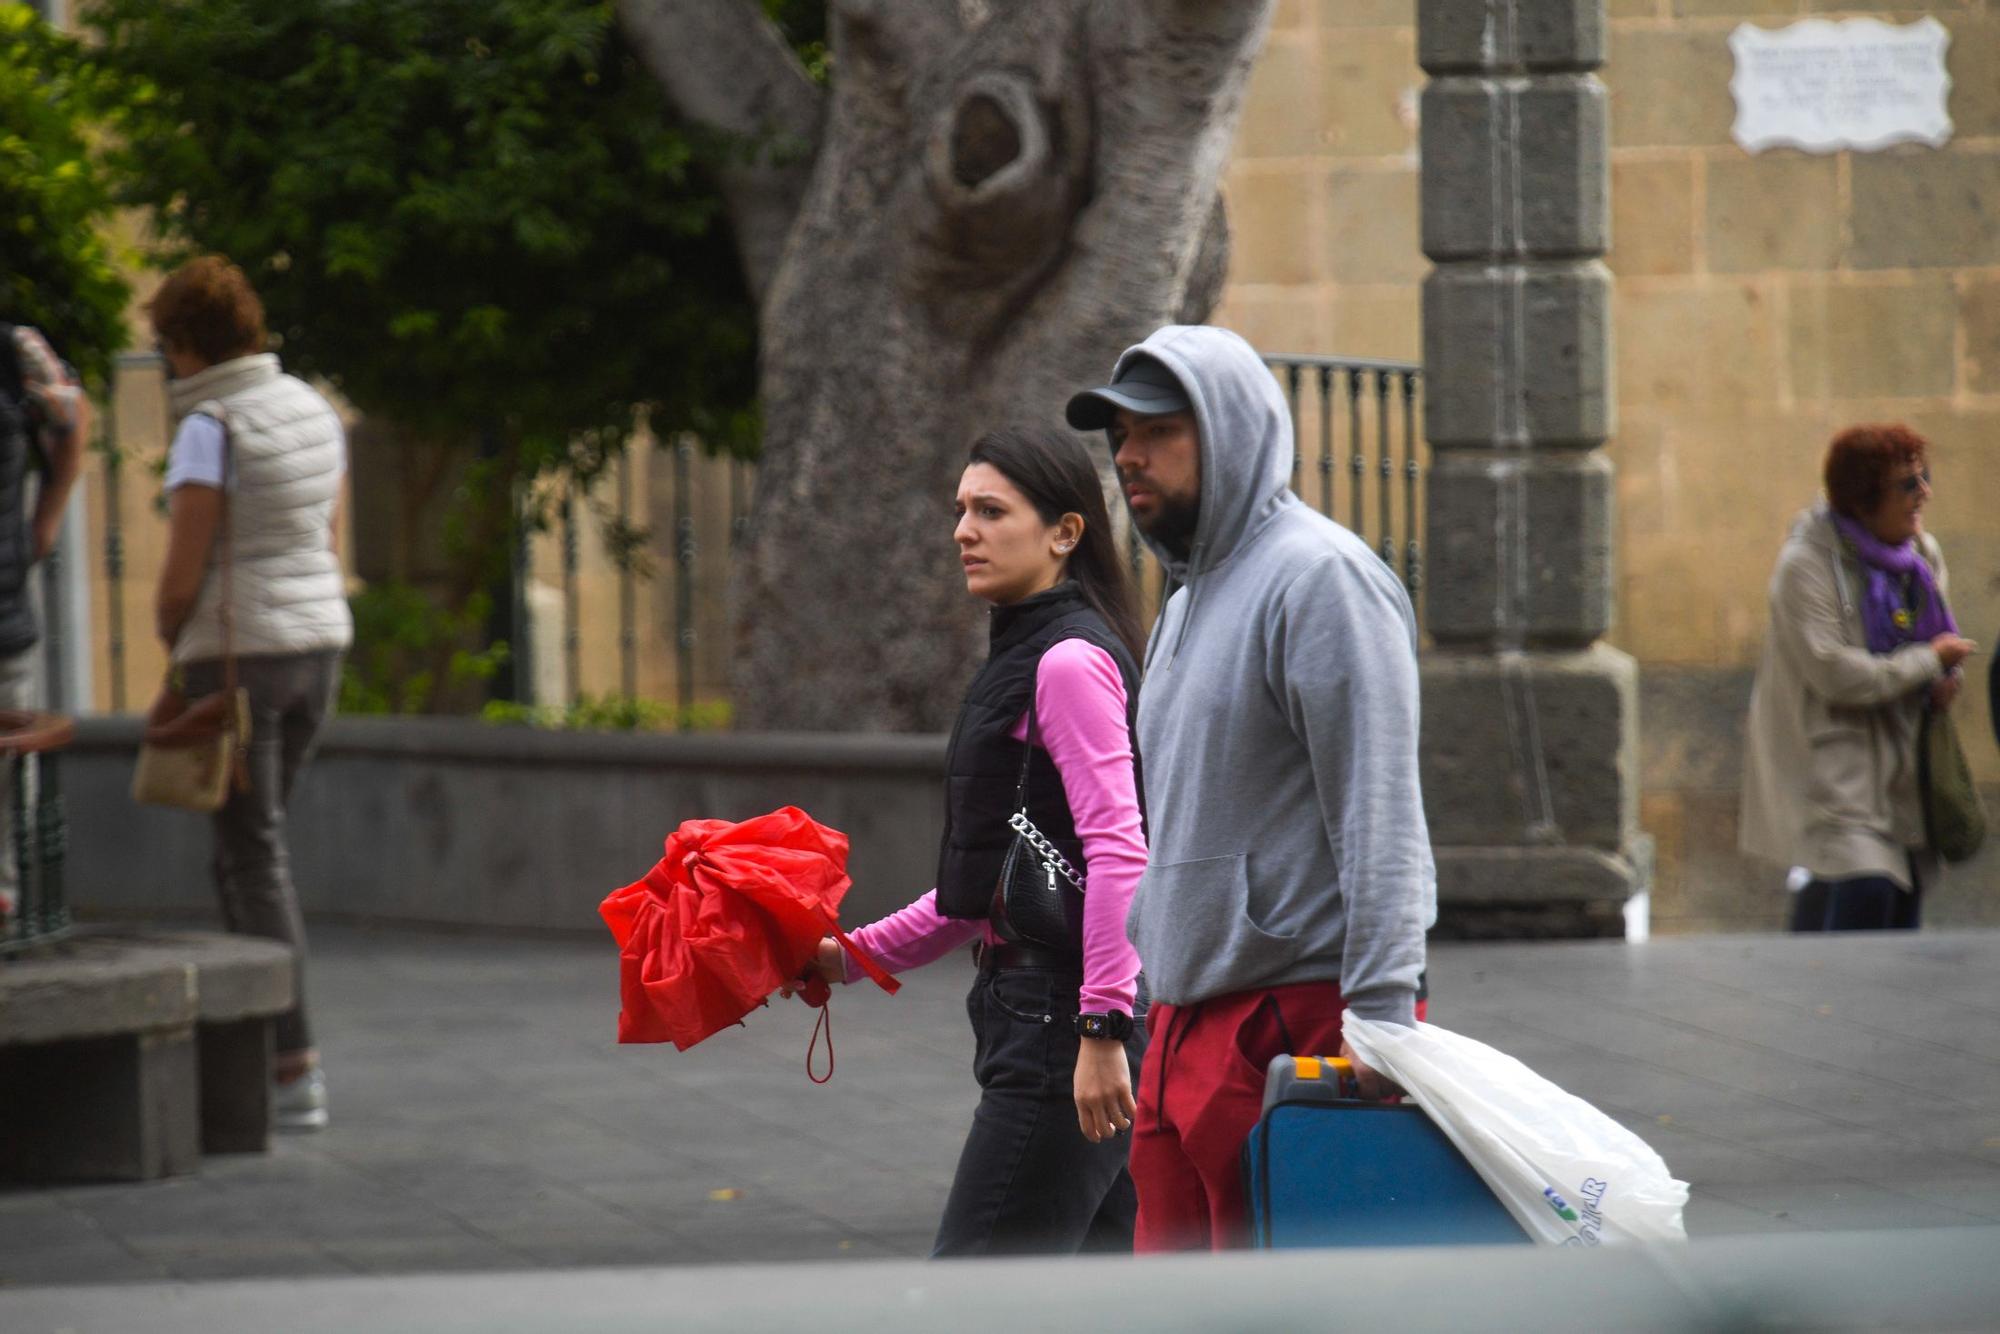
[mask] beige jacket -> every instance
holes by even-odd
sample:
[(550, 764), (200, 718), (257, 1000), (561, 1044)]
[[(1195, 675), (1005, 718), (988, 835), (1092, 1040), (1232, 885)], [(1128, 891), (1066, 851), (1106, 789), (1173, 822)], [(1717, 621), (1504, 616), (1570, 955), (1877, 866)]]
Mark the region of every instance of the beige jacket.
[[(1829, 512), (1823, 503), (1796, 518), (1769, 585), (1770, 627), (1753, 689), (1747, 727), (1739, 841), (1740, 850), (1785, 866), (1804, 866), (1824, 880), (1880, 874), (1909, 889), (1909, 853), (1927, 845), (1917, 791), (1915, 750), (1924, 689), (1943, 672), (1938, 656), (1928, 644), (1908, 644), (1887, 655), (1868, 651), (1860, 609), (1866, 575), (1838, 538)], [(1940, 548), (1927, 532), (1918, 539), (1943, 594), (1947, 578)]]

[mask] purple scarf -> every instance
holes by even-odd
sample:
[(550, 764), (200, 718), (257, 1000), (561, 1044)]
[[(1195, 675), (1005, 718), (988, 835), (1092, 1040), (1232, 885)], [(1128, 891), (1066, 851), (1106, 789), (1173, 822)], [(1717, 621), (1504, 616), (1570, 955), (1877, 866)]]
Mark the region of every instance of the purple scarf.
[[(1866, 640), (1871, 653), (1886, 654), (1907, 643), (1928, 641), (1943, 633), (1957, 633), (1958, 626), (1937, 587), (1933, 572), (1914, 539), (1893, 547), (1881, 541), (1858, 522), (1834, 512), (1833, 523), (1862, 564), (1868, 581), (1861, 608)], [(1913, 579), (1917, 594), (1915, 610), (1907, 609), (1901, 592), (1906, 579)]]

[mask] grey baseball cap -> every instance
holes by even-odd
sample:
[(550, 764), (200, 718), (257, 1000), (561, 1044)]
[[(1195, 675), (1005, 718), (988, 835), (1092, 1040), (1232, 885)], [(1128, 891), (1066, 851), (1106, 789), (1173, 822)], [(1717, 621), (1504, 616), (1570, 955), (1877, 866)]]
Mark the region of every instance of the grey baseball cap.
[(1110, 426), (1119, 407), (1143, 415), (1157, 415), (1190, 410), (1191, 402), (1179, 381), (1165, 365), (1151, 356), (1136, 355), (1111, 384), (1077, 393), (1068, 402), (1065, 415), (1069, 425), (1076, 430), (1101, 430)]

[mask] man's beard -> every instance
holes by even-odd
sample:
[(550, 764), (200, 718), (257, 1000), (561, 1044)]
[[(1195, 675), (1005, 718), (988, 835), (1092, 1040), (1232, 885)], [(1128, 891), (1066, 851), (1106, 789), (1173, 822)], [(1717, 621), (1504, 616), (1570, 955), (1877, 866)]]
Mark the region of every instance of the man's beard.
[(1172, 498), (1161, 495), (1156, 513), (1150, 520), (1142, 520), (1135, 513), (1133, 517), (1142, 534), (1158, 544), (1177, 560), (1184, 561), (1189, 559), (1199, 516), (1199, 498)]

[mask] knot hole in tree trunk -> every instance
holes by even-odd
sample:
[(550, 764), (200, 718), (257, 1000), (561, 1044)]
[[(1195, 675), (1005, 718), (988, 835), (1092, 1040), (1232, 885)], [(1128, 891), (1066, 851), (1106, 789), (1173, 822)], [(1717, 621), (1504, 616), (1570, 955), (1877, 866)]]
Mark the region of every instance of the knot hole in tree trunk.
[(954, 120), (951, 138), (951, 168), (954, 179), (962, 186), (972, 190), (1022, 155), (1022, 137), (1014, 121), (996, 99), (988, 93), (978, 92), (961, 102)]
[(1015, 70), (988, 68), (963, 77), (930, 120), (924, 172), (934, 209), (922, 225), (927, 254), (925, 278), (935, 283), (992, 289), (1032, 285), (1060, 252), (1087, 187), (1087, 156), (1074, 152), (1076, 135), (1064, 131), (1066, 114), (1084, 114), (1061, 97), (1047, 101), (1032, 79)]
[(931, 128), (926, 171), (947, 207), (963, 209), (1027, 193), (1062, 164), (1051, 163), (1051, 143), (1044, 111), (1031, 84), (1009, 71), (989, 70), (975, 73), (961, 83)]

